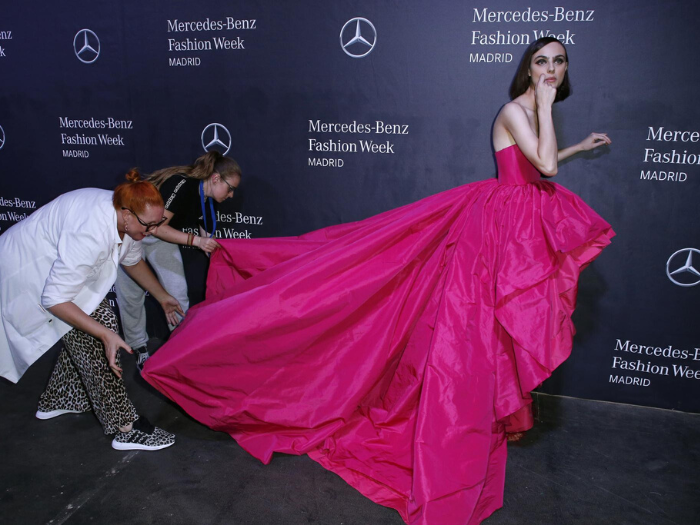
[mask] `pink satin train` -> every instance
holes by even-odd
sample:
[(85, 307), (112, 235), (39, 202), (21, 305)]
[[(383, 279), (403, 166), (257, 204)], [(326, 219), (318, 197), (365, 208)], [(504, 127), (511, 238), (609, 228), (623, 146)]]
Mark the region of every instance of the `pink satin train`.
[(229, 434), (248, 452), (268, 464), (274, 452), (306, 454), (376, 502), (396, 509), (408, 524), (478, 524), (502, 505), (506, 459), (505, 428), (522, 431), (532, 424), (529, 414), (530, 392), (570, 355), (574, 331), (571, 316), (575, 306), (578, 275), (615, 236), (610, 226), (572, 192), (543, 179), (515, 145), (496, 153), (500, 178), (465, 185), (355, 223), (334, 226), (292, 238), (221, 241), (223, 248), (212, 255), (205, 302), (190, 309), (180, 328), (146, 364), (143, 377), (200, 422)]

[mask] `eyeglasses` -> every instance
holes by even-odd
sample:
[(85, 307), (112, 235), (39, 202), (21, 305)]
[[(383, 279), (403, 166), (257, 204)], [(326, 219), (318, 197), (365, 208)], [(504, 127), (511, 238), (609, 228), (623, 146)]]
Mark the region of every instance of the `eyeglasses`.
[(228, 187), (229, 191), (233, 194), (234, 193), (236, 188), (229, 184), (224, 178), (220, 176), (220, 180), (225, 183)]
[(134, 215), (139, 223), (146, 228), (145, 232), (149, 232), (163, 224), (167, 219), (165, 216), (159, 221), (155, 223), (146, 223), (140, 219), (138, 215), (131, 209), (126, 207), (123, 207), (120, 209), (130, 211)]

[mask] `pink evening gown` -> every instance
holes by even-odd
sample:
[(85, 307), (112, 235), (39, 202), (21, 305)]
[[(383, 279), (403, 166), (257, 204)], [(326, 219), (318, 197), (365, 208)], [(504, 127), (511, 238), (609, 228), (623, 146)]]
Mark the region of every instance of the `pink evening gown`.
[(575, 307), (578, 275), (615, 236), (611, 226), (569, 190), (542, 178), (515, 144), (496, 153), (499, 177), (458, 187), (361, 221), (329, 227), (297, 237), (221, 241), (223, 248), (212, 255), (207, 285), (207, 300), (192, 308), (166, 345), (146, 363), (143, 377), (199, 421), (215, 430), (226, 431), (248, 452), (268, 464), (274, 452), (306, 454), (377, 503), (395, 508), (407, 524), (478, 524), (502, 505), (506, 459), (505, 430), (524, 430), (533, 423), (528, 416), (531, 393), (571, 352), (574, 327), (570, 318)]

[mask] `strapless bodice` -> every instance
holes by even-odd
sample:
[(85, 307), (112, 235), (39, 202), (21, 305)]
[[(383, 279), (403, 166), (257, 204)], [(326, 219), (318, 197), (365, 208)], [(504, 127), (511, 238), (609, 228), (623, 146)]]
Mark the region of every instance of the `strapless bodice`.
[(533, 182), (538, 182), (541, 178), (541, 174), (531, 163), (522, 152), (516, 144), (495, 152), (498, 172), (498, 180), (499, 184), (512, 185), (521, 185)]

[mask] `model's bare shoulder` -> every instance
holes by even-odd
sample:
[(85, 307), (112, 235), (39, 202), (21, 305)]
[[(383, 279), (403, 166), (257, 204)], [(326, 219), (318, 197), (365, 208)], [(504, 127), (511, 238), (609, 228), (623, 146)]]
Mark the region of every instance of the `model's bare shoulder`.
[(520, 104), (514, 100), (505, 104), (502, 108), (497, 118), (505, 119), (505, 120), (510, 122), (527, 121), (527, 113), (525, 108)]

